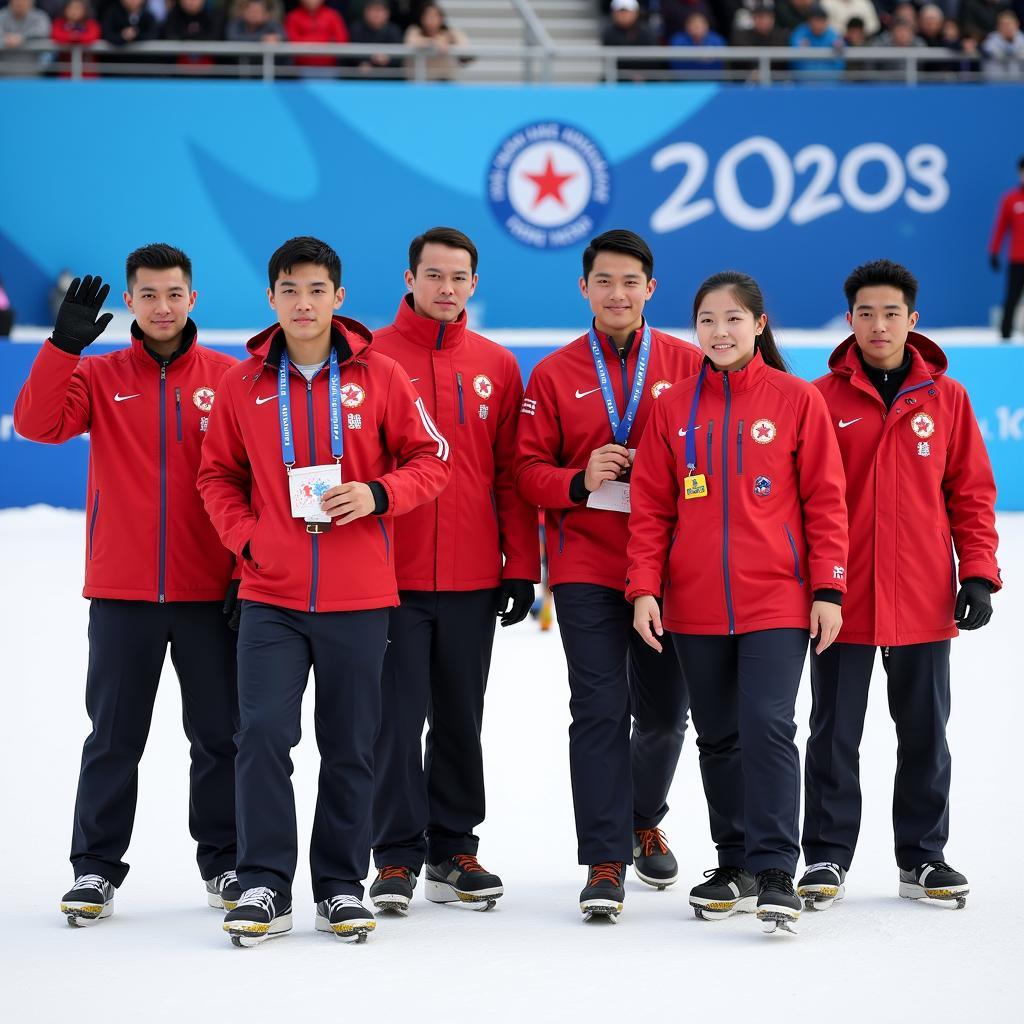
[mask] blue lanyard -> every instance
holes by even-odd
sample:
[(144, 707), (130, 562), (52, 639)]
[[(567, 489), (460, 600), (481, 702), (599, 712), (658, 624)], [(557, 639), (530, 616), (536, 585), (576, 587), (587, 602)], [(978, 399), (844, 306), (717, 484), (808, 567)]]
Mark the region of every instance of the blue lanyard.
[(648, 368), (651, 343), (651, 334), (649, 326), (645, 323), (643, 331), (632, 389), (624, 415), (620, 419), (611, 385), (600, 342), (592, 326), (589, 331), (589, 342), (592, 356), (614, 438), (615, 444), (626, 445), (634, 421), (642, 395)]
[[(290, 401), (290, 362), (286, 351), (282, 350), (278, 372), (278, 399), (282, 452), (284, 463), (290, 470), (296, 462)], [(329, 381), (331, 444), (332, 455), (337, 462), (343, 457), (343, 439), (341, 415), (340, 371), (337, 353), (332, 345), (329, 363)], [(315, 451), (310, 451), (311, 464), (315, 463)]]
[(695, 423), (697, 416), (700, 396), (707, 369), (707, 361), (702, 366), (699, 373), (691, 406), (686, 434), (685, 448), (686, 452), (686, 462), (689, 472), (693, 473), (696, 468), (696, 454)]

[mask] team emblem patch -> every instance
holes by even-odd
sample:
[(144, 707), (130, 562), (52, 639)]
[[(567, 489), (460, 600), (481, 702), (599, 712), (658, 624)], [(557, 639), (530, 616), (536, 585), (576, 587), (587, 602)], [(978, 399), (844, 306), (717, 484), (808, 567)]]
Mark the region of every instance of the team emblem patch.
[(351, 430), (357, 430), (362, 429), (362, 421), (361, 414), (355, 413), (347, 413), (347, 427)]
[(930, 450), (930, 445), (928, 441), (920, 441), (917, 445), (917, 452), (920, 457), (929, 457), (931, 453)]
[(752, 426), (750, 433), (752, 438), (756, 443), (764, 445), (770, 444), (775, 439), (777, 432), (776, 426), (772, 420), (766, 418), (762, 418), (755, 421)]
[(911, 427), (916, 436), (922, 439), (926, 439), (932, 436), (935, 430), (935, 424), (933, 418), (926, 413), (921, 412), (915, 415), (911, 420)]
[(537, 400), (528, 398), (524, 398), (521, 407), (520, 411), (522, 415), (529, 415), (534, 416), (536, 411)]
[(654, 383), (651, 387), (651, 392), (652, 398), (656, 399), (659, 398), (662, 393), (671, 388), (672, 384), (670, 381), (662, 379)]
[(769, 477), (759, 476), (755, 479), (754, 486), (754, 495), (763, 497), (770, 495), (772, 487), (772, 483)]
[(473, 388), (478, 397), (484, 400), (488, 400), (493, 393), (493, 385), (490, 379), (484, 374), (479, 374), (474, 377), (473, 384)]
[(833, 565), (833, 580), (842, 581), (845, 577), (845, 567), (838, 565)]
[(481, 404), (478, 409), (478, 415), (481, 420), (486, 420), (489, 415), (489, 406), (486, 404)]
[(345, 408), (352, 409), (360, 407), (365, 400), (365, 390), (360, 386), (353, 383), (346, 383), (341, 386), (340, 391), (342, 404)]
[(201, 412), (208, 413), (211, 411), (215, 395), (214, 389), (204, 386), (196, 389), (193, 394), (192, 398), (195, 405)]

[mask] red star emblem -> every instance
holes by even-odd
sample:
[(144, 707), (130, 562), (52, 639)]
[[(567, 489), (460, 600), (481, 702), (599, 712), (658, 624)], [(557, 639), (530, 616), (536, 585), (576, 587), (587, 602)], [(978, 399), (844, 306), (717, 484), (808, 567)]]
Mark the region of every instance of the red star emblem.
[(758, 427), (757, 431), (758, 437), (769, 437), (771, 432), (769, 427), (765, 424), (763, 424)]
[(919, 417), (915, 422), (915, 426), (923, 430), (927, 428), (927, 421), (922, 418), (924, 417)]
[(525, 173), (524, 176), (531, 180), (537, 188), (533, 205), (535, 209), (545, 198), (551, 197), (564, 207), (566, 203), (561, 191), (567, 183), (578, 175), (574, 172), (563, 174), (558, 174), (555, 169), (552, 156), (549, 152), (546, 157), (545, 169), (540, 173)]

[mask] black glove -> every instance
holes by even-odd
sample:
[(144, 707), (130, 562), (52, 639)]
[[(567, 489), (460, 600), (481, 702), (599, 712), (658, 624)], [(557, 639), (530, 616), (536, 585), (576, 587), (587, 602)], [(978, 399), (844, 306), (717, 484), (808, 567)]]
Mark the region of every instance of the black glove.
[(999, 272), (1001, 268), (999, 253), (990, 253), (990, 264), (993, 271)]
[(51, 339), (56, 346), (69, 354), (78, 355), (102, 333), (113, 318), (113, 314), (107, 313), (96, 318), (110, 291), (109, 285), (104, 284), (101, 277), (87, 276), (83, 279), (75, 278), (70, 284), (58, 312)]
[(227, 618), (227, 624), (230, 629), (236, 632), (239, 630), (241, 606), (238, 595), (240, 584), (240, 579), (232, 579), (229, 584), (222, 611)]
[(979, 578), (969, 578), (963, 582), (956, 599), (954, 617), (960, 630), (972, 630), (980, 628), (988, 623), (992, 615), (991, 594), (991, 586), (986, 580)]
[[(502, 628), (522, 622), (529, 613), (535, 599), (534, 584), (529, 581), (512, 579), (503, 581), (500, 587), (497, 613), (500, 618)], [(507, 607), (511, 600), (511, 609)]]

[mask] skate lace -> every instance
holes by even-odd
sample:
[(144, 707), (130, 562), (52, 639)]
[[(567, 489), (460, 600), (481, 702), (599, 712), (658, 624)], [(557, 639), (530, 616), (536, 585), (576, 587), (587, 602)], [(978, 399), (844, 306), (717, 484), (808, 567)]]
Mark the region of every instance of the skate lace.
[(85, 888), (92, 888), (102, 892), (108, 883), (106, 879), (96, 874), (84, 874), (76, 877), (74, 889)]
[(720, 866), (703, 872), (703, 877), (708, 878), (711, 884), (726, 884), (737, 882), (741, 874), (741, 869), (730, 866)]
[(650, 828), (648, 829), (641, 829), (636, 832), (642, 848), (642, 856), (649, 857), (656, 853), (666, 854), (668, 849), (664, 833), (658, 828)]
[(222, 892), (228, 885), (237, 884), (237, 875), (234, 870), (230, 870), (219, 875), (213, 880), (218, 892)]
[(455, 855), (451, 858), (463, 872), (470, 873), (487, 873), (485, 868), (480, 864), (475, 856), (471, 855)]
[(784, 894), (794, 894), (792, 879), (785, 871), (777, 869), (769, 869), (758, 874), (758, 892), (776, 892)]
[(605, 862), (597, 864), (591, 866), (590, 872), (589, 885), (593, 885), (603, 882), (610, 882), (616, 885), (620, 883), (622, 864), (619, 862)]
[(255, 887), (245, 891), (238, 902), (236, 909), (245, 906), (257, 906), (265, 911), (269, 912), (275, 896), (274, 890), (266, 887)]
[[(943, 861), (930, 861), (921, 866), (921, 868), (930, 867), (937, 870), (951, 872), (956, 871), (949, 864)], [(920, 872), (920, 868), (917, 870)]]
[(341, 908), (355, 908), (365, 912), (365, 908), (359, 898), (351, 895), (340, 895), (331, 897), (327, 901), (330, 914)]
[(379, 869), (379, 878), (383, 881), (385, 880), (398, 879), (406, 880), (410, 873), (410, 869), (404, 866), (385, 866)]
[(841, 876), (841, 866), (833, 862), (819, 862), (806, 865), (804, 873), (809, 874), (821, 870), (830, 870), (834, 872), (838, 878)]

